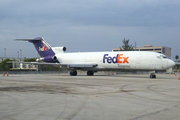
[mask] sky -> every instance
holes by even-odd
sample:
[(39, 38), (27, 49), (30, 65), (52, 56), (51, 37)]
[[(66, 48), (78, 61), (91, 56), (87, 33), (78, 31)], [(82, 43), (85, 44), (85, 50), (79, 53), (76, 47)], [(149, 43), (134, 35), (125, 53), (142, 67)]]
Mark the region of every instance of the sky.
[(123, 43), (122, 42), (124, 38), (130, 40), (129, 43), (135, 46), (135, 41), (138, 47), (143, 47), (144, 45), (161, 46), (171, 47), (172, 49), (171, 58), (174, 59), (176, 54), (180, 56), (180, 13), (180, 0), (0, 0), (0, 57), (18, 57), (18, 51), (22, 50), (22, 57), (28, 57), (26, 58), (36, 57), (37, 53), (33, 45), (27, 42), (14, 41), (14, 39), (30, 38), (43, 37), (52, 47), (64, 46), (67, 48), (67, 52), (110, 51), (114, 48), (122, 47)]

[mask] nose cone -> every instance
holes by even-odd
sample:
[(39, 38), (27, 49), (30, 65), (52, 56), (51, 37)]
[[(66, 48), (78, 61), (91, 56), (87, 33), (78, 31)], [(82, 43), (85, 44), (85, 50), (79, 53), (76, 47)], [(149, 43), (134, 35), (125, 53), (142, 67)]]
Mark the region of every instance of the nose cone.
[(175, 66), (175, 62), (169, 59), (168, 62), (168, 67), (171, 68), (171, 67)]

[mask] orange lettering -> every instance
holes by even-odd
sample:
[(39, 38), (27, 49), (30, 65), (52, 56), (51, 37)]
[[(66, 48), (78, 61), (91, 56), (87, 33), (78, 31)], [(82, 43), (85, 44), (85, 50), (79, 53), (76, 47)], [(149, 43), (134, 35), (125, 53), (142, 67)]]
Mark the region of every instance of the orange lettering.
[(43, 51), (47, 51), (47, 49), (44, 45), (43, 47)]
[(122, 61), (119, 61), (123, 58), (119, 56), (123, 56), (123, 54), (119, 54), (118, 57), (117, 63), (122, 63)]
[(123, 63), (130, 63), (126, 60), (130, 57), (123, 57), (124, 60)]

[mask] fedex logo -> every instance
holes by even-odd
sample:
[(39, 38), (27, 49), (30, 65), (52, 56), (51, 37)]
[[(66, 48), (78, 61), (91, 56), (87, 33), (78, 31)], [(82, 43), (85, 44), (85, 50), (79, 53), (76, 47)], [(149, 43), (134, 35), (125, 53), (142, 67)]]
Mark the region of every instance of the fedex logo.
[(128, 60), (129, 57), (123, 57), (123, 54), (117, 54), (117, 55), (113, 57), (109, 56), (109, 54), (104, 54), (103, 61), (103, 63), (107, 63), (105, 62), (110, 63), (129, 63)]
[(39, 51), (47, 51), (47, 47), (43, 46), (41, 49), (39, 46)]

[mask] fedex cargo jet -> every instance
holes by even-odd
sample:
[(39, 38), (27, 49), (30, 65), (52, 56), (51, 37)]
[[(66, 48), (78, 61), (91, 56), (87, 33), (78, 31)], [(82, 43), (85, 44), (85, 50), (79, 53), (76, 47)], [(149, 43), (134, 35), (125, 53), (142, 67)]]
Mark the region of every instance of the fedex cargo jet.
[[(77, 74), (77, 70), (80, 70), (87, 71), (87, 75), (90, 76), (94, 75), (94, 72), (100, 71), (117, 70), (130, 70), (135, 71), (133, 70), (141, 71), (139, 70), (148, 71), (165, 70), (174, 66), (175, 62), (170, 59), (168, 59), (165, 55), (158, 53), (154, 52), (140, 51), (129, 51), (107, 52), (85, 52), (69, 53), (65, 53), (66, 49), (66, 47), (52, 47), (41, 37), (37, 37), (39, 38), (29, 39), (15, 39), (17, 40), (24, 41), (28, 41), (31, 43), (33, 43), (40, 56), (40, 58), (36, 60), (38, 62), (25, 62), (23, 63), (30, 64), (38, 64), (55, 65), (70, 71), (70, 75), (72, 76), (76, 76)], [(150, 78), (156, 78), (156, 75), (153, 73), (151, 73)]]

